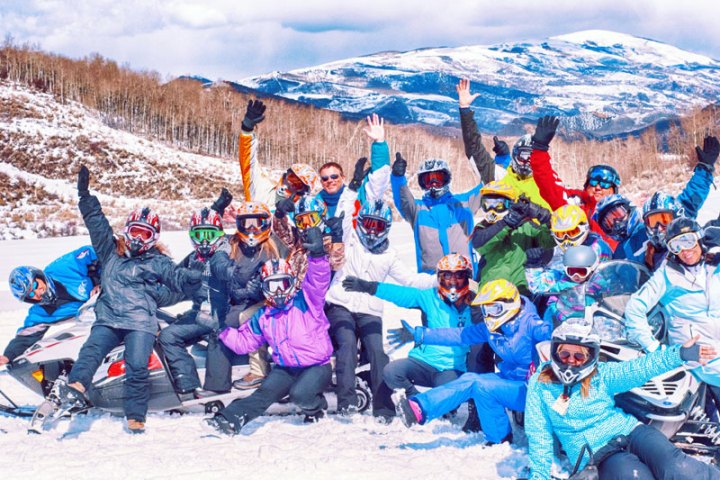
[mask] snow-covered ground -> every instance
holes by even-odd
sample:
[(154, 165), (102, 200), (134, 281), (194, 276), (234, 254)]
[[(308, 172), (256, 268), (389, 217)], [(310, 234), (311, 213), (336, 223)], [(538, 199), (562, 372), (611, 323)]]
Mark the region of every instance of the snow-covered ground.
[[(521, 432), (516, 431), (516, 444), (483, 447), (483, 434), (464, 434), (461, 430), (467, 411), (462, 407), (454, 420), (435, 420), (427, 425), (406, 429), (399, 420), (388, 426), (378, 425), (368, 413), (348, 419), (331, 416), (314, 425), (304, 425), (300, 416), (266, 416), (253, 421), (236, 437), (219, 439), (206, 436), (201, 427), (202, 413), (181, 415), (150, 414), (145, 435), (135, 436), (124, 433), (124, 419), (99, 412), (79, 417), (72, 422), (62, 420), (55, 429), (41, 436), (26, 434), (27, 420), (0, 416), (0, 471), (3, 479), (38, 478), (215, 478), (229, 475), (246, 478), (383, 479), (433, 479), (445, 477), (482, 479), (513, 478), (522, 476), (527, 460), (526, 440)], [(20, 264), (44, 265), (61, 254), (88, 242), (87, 236), (0, 242), (0, 279), (5, 279), (12, 268)], [(10, 296), (5, 280), (0, 285), (0, 343), (3, 348), (21, 322), (25, 309)], [(396, 221), (390, 238), (409, 268), (414, 268), (414, 248), (409, 224)], [(0, 389), (22, 405), (36, 405), (41, 399), (0, 372)], [(185, 232), (164, 232), (161, 237), (178, 259), (189, 251), (190, 245)], [(386, 309), (385, 328), (398, 326), (401, 317), (418, 323), (417, 313), (392, 307)], [(715, 188), (700, 216), (703, 221), (717, 217), (720, 206), (720, 193)], [(406, 348), (392, 354), (395, 359), (406, 355)]]

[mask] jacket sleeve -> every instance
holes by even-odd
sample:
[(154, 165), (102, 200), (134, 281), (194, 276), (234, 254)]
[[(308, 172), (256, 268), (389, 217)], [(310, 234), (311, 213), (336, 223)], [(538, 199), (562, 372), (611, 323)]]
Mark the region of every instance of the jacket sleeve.
[(529, 328), (531, 337), (534, 345), (541, 342), (546, 341), (551, 339), (553, 327), (552, 322), (549, 318), (547, 320), (540, 317), (537, 313), (533, 313), (531, 318), (529, 320), (530, 324)]
[(680, 356), (680, 345), (674, 345), (663, 349), (659, 349), (634, 359), (622, 362), (607, 362), (603, 364), (602, 379), (611, 395), (625, 392), (633, 388), (641, 386), (654, 377), (681, 366), (685, 363)]
[(258, 319), (264, 313), (265, 309), (260, 308), (253, 316), (250, 320), (236, 328), (232, 327), (225, 328), (218, 336), (219, 340), (231, 350), (237, 354), (244, 354), (254, 352), (266, 343), (259, 326)]
[(416, 273), (407, 268), (401, 261), (398, 256), (394, 256), (393, 260), (388, 273), (390, 277), (398, 283), (398, 284), (419, 289), (427, 289), (437, 287), (437, 276), (425, 273)]
[(173, 263), (169, 257), (163, 255), (158, 257), (153, 266), (155, 274), (159, 277), (162, 284), (166, 286), (175, 293), (179, 294), (183, 293), (183, 289), (189, 283), (188, 279), (188, 275), (191, 269)]
[(380, 282), (378, 286), (375, 296), (382, 299), (404, 308), (422, 308), (426, 303), (424, 297), (426, 293), (432, 290), (421, 290), (406, 286), (396, 285)]
[(531, 480), (546, 480), (551, 478), (552, 463), (554, 455), (553, 429), (547, 409), (548, 405), (543, 402), (541, 395), (541, 384), (537, 382), (538, 372), (530, 378), (526, 399), (525, 418), (525, 431), (528, 439), (530, 476)]
[(473, 160), (472, 165), (474, 170), (482, 182), (485, 183), (495, 180), (495, 162), (485, 147), (482, 142), (482, 138), (474, 118), (474, 112), (469, 108), (460, 108), (461, 127), (465, 151), (467, 158)]
[(662, 298), (666, 291), (665, 265), (656, 270), (648, 281), (641, 286), (638, 291), (632, 294), (625, 307), (625, 324), (627, 336), (629, 340), (640, 345), (646, 351), (650, 351), (655, 350), (659, 347), (659, 343), (652, 334), (652, 331), (647, 320), (647, 315), (652, 309)]
[(390, 186), (390, 178), (391, 172), (389, 152), (388, 146), (386, 142), (373, 142), (371, 146), (371, 171), (363, 185), (360, 191), (359, 200), (363, 203), (382, 199)]
[(209, 262), (211, 275), (226, 284), (230, 282), (234, 269), (234, 263), (225, 251), (217, 251), (210, 257)]
[(460, 328), (423, 328), (423, 339), (421, 343), (431, 345), (458, 346), (479, 344), (487, 342), (488, 338), (487, 332), (487, 328), (484, 323), (480, 323)]
[(275, 200), (275, 187), (273, 183), (262, 170), (257, 158), (257, 138), (255, 133), (241, 132), (239, 138), (239, 160), (244, 196), (246, 201), (262, 202), (274, 210)]
[(390, 175), (393, 197), (393, 202), (403, 218), (414, 226), (417, 212), (417, 208), (416, 201), (409, 189), (407, 185), (407, 181), (405, 176)]
[(713, 180), (712, 174), (707, 169), (696, 166), (692, 176), (683, 190), (677, 198), (684, 208), (684, 216), (691, 218), (696, 218), (700, 210), (708, 197)]
[(343, 233), (342, 239), (344, 244), (348, 242), (353, 228), (353, 222), (356, 211), (356, 202), (358, 199), (358, 193), (353, 191), (346, 187), (341, 194), (335, 214), (336, 217), (340, 215), (343, 211), (345, 215), (342, 223)]
[(506, 238), (510, 231), (506, 224), (502, 219), (500, 221), (483, 228), (478, 225), (473, 231), (472, 236), (472, 244), (474, 248), (480, 248), (484, 246), (493, 239), (496, 242), (500, 242), (505, 238)]
[(282, 218), (279, 218), (273, 215), (271, 228), (276, 237), (285, 247), (289, 249), (295, 245), (295, 237), (291, 228), (289, 216), (287, 215)]
[(90, 236), (93, 247), (101, 263), (105, 263), (111, 256), (115, 254), (116, 244), (112, 228), (103, 212), (100, 204), (96, 196), (92, 195), (84, 196), (79, 199), (79, 208)]
[(534, 294), (555, 293), (560, 292), (578, 284), (566, 281), (564, 272), (555, 268), (525, 268), (525, 274), (529, 290)]
[(550, 157), (548, 153), (544, 151), (533, 149), (531, 155), (530, 160), (534, 178), (541, 196), (547, 201), (553, 211), (562, 206), (568, 204), (568, 195), (567, 191), (558, 175), (553, 169), (550, 162)]
[(302, 291), (310, 312), (313, 318), (319, 318), (323, 312), (325, 301), (325, 297), (330, 284), (331, 276), (331, 271), (329, 262), (326, 256), (316, 257), (307, 256), (308, 266), (306, 274), (303, 281)]

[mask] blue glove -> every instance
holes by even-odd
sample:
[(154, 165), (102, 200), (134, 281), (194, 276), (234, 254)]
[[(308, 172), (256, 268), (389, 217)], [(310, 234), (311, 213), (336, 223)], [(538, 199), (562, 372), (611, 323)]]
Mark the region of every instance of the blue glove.
[(413, 327), (404, 320), (401, 320), (401, 328), (388, 329), (387, 339), (391, 346), (399, 347), (413, 340), (416, 346), (421, 346), (424, 335), (424, 327)]

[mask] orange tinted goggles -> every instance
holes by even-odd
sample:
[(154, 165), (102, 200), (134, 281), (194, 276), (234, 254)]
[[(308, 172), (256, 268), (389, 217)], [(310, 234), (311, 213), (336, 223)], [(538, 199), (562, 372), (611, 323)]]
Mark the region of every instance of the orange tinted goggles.
[(653, 228), (659, 225), (667, 226), (674, 218), (674, 214), (670, 212), (656, 212), (648, 214), (645, 218), (645, 223), (648, 227)]

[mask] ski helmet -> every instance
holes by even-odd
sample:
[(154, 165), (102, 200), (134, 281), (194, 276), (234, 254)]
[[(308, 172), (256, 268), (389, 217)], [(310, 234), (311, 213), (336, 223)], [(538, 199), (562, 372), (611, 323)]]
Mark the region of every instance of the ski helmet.
[(421, 164), (418, 173), (418, 180), (420, 187), (432, 197), (436, 198), (440, 197), (449, 191), (449, 187), (451, 180), (451, 172), (448, 163), (442, 159), (428, 159)]
[(512, 186), (500, 181), (492, 181), (484, 185), (481, 191), (481, 207), (484, 216), (483, 220), (489, 224), (493, 224), (500, 220), (508, 213), (512, 203), (516, 201), (518, 197), (516, 190)]
[(385, 242), (389, 234), (392, 223), (392, 213), (389, 205), (380, 200), (367, 202), (362, 205), (358, 214), (355, 229), (362, 244), (369, 250), (371, 250)]
[(224, 234), (223, 227), (220, 215), (213, 209), (203, 208), (193, 213), (190, 221), (189, 236), (196, 252), (203, 257), (207, 258), (214, 252), (218, 245), (221, 238)]
[(454, 253), (445, 256), (441, 258), (437, 265), (438, 290), (441, 296), (452, 303), (457, 301), (469, 293), (469, 280), (472, 276), (473, 270), (470, 260), (464, 255)]
[(530, 161), (530, 157), (532, 150), (532, 142), (530, 133), (519, 138), (515, 143), (512, 150), (511, 163), (512, 170), (522, 178), (526, 178), (532, 176), (532, 171)]
[(497, 279), (484, 284), (480, 289), (476, 297), (472, 302), (472, 306), (480, 306), (484, 321), (486, 326), (490, 332), (495, 332), (505, 323), (515, 318), (520, 311), (522, 304), (521, 298), (517, 287), (512, 283), (504, 279)]
[(270, 209), (266, 204), (258, 202), (243, 202), (236, 211), (236, 224), (237, 230), (236, 234), (242, 243), (248, 247), (252, 248), (256, 247), (266, 241), (270, 236), (272, 223)]
[(294, 221), (297, 228), (302, 231), (312, 227), (318, 227), (322, 229), (327, 213), (327, 206), (320, 196), (314, 196), (306, 195), (298, 200), (295, 206)]
[[(553, 331), (551, 339), (551, 368), (560, 381), (566, 385), (574, 385), (590, 375), (596, 367), (600, 351), (600, 338), (591, 323), (579, 318), (569, 318)], [(568, 344), (584, 347), (588, 350), (584, 362), (578, 365), (574, 365), (568, 361), (572, 356), (557, 352), (560, 346)], [(581, 361), (575, 353), (574, 361)]]
[(276, 191), (277, 197), (282, 198), (293, 198), (294, 202), (300, 196), (309, 194), (312, 195), (319, 191), (321, 187), (318, 175), (310, 165), (303, 163), (295, 163), (285, 172), (281, 178)]
[(644, 203), (642, 213), (647, 235), (651, 243), (657, 247), (665, 247), (665, 235), (668, 224), (675, 218), (684, 216), (684, 208), (680, 202), (674, 197), (663, 192), (656, 192)]
[(575, 282), (579, 283), (583, 282), (595, 271), (599, 264), (599, 258), (595, 251), (591, 246), (579, 245), (568, 248), (564, 253), (563, 258), (564, 270), (567, 276)]
[(290, 264), (285, 259), (272, 259), (267, 261), (262, 265), (261, 270), (262, 291), (268, 304), (277, 308), (284, 308), (294, 296), (297, 290), (296, 279), (295, 274)]
[(592, 219), (597, 222), (605, 233), (615, 240), (621, 241), (626, 240), (639, 222), (639, 216), (637, 210), (625, 196), (615, 193), (601, 199), (598, 203), (593, 214)]
[[(22, 302), (35, 304), (48, 305), (54, 303), (56, 299), (56, 288), (52, 279), (41, 270), (35, 267), (29, 266), (20, 266), (12, 270), (9, 277), (9, 283), (13, 295)], [(37, 288), (42, 289), (42, 283), (46, 287), (42, 295), (37, 295)]]
[(585, 241), (589, 234), (589, 225), (587, 216), (583, 209), (575, 205), (564, 205), (554, 211), (551, 217), (551, 232), (555, 241), (563, 251), (570, 247), (580, 245)]
[(698, 244), (703, 248), (702, 240), (703, 234), (703, 230), (695, 220), (687, 217), (679, 217), (671, 222), (667, 227), (666, 238), (666, 244), (669, 252), (676, 256), (683, 250), (694, 248)]
[(148, 206), (131, 212), (127, 219), (123, 233), (129, 255), (139, 255), (151, 249), (157, 242), (160, 232), (160, 219)]
[(607, 165), (594, 165), (589, 168), (586, 177), (584, 188), (591, 186), (595, 186), (599, 185), (602, 188), (612, 188), (616, 194), (621, 183), (619, 174), (615, 168)]

